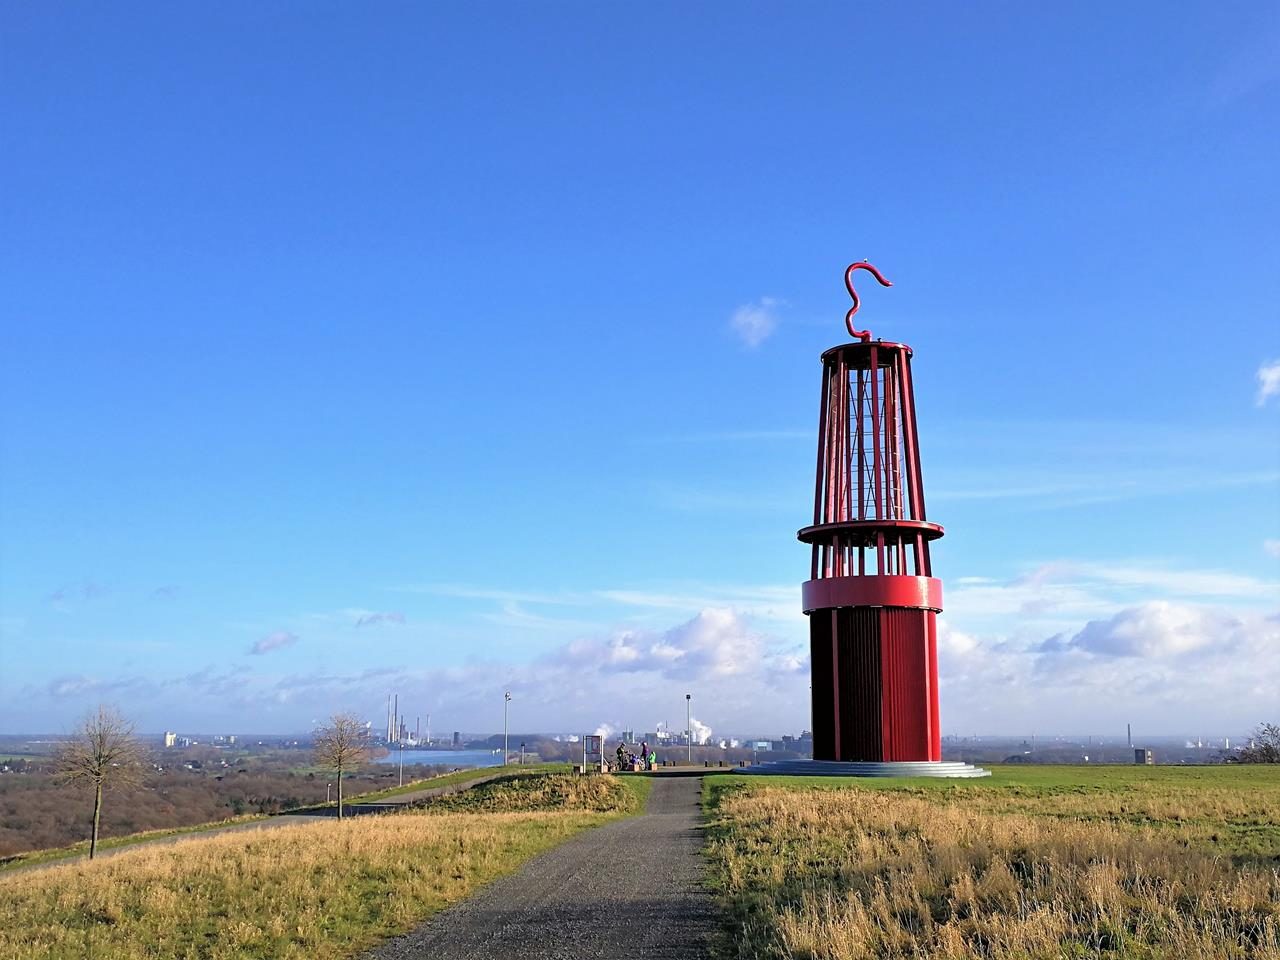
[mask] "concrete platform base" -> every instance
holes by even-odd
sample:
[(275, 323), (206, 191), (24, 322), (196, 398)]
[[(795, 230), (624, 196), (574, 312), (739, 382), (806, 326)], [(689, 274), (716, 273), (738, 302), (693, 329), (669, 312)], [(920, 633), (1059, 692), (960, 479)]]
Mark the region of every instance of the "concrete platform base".
[(737, 772), (760, 775), (894, 777), (975, 778), (990, 776), (991, 771), (959, 761), (917, 762), (847, 762), (800, 760), (771, 761), (750, 766)]

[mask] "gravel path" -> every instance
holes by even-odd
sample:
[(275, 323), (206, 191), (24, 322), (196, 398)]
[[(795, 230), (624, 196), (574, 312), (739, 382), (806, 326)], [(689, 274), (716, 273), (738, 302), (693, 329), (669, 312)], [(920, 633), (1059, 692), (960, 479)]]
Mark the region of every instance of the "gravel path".
[(561, 960), (595, 958), (704, 958), (716, 923), (711, 897), (703, 886), (702, 840), (699, 805), (702, 777), (657, 777), (644, 814), (588, 831), (530, 861), (518, 872), (494, 883), (467, 900), (439, 914), (412, 933), (386, 942), (367, 955), (367, 960), (504, 960)]

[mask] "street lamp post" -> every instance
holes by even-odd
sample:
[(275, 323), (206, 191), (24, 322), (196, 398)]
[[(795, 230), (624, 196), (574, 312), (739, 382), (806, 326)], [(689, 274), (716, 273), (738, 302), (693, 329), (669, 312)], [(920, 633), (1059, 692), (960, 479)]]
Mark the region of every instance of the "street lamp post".
[(692, 764), (692, 739), (691, 716), (691, 694), (686, 693), (687, 720), (686, 727), (687, 757), (688, 763)]
[(503, 766), (507, 765), (508, 755), (508, 706), (512, 698), (511, 691), (506, 691), (504, 695), (504, 735), (503, 758)]
[(326, 804), (330, 803), (330, 790), (333, 784), (330, 783), (326, 783)]

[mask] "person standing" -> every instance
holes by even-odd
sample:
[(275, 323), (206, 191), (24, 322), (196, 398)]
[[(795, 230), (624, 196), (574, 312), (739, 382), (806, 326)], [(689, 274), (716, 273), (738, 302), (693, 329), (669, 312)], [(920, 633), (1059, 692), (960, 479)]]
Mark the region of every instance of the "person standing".
[(643, 766), (647, 770), (652, 768), (649, 765), (649, 747), (647, 741), (642, 741), (640, 754)]

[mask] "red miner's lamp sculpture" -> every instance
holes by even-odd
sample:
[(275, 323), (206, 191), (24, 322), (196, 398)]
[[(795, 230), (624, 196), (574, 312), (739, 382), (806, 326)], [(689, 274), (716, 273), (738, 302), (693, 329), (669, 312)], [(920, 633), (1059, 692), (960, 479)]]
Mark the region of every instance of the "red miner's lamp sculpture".
[(810, 622), (814, 759), (858, 765), (867, 773), (926, 772), (916, 764), (927, 764), (936, 775), (971, 776), (986, 774), (964, 764), (941, 764), (936, 617), (942, 606), (942, 583), (932, 575), (929, 544), (943, 536), (943, 528), (926, 518), (909, 345), (873, 340), (869, 330), (856, 330), (853, 322), (860, 305), (854, 286), (854, 273), (864, 269), (885, 288), (892, 284), (869, 262), (857, 262), (846, 268), (845, 283), (853, 302), (845, 322), (854, 341), (823, 352), (813, 524), (797, 534), (812, 550), (810, 578), (803, 586), (803, 608)]

